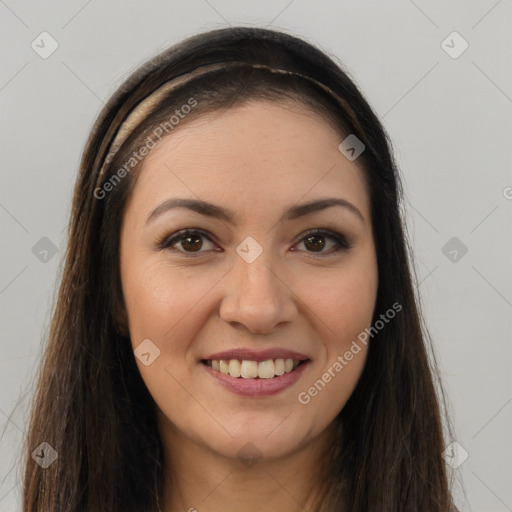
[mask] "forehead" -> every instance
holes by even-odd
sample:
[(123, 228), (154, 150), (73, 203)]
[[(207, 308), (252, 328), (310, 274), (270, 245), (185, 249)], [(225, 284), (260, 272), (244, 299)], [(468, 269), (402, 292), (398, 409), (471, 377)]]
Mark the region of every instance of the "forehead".
[(363, 171), (356, 162), (351, 162), (337, 149), (344, 136), (319, 115), (297, 102), (276, 102), (261, 101), (249, 103), (223, 111), (210, 113), (184, 124), (161, 141), (144, 160), (133, 194), (132, 202), (143, 208), (174, 196), (199, 198), (216, 202), (229, 202), (233, 209), (242, 208), (270, 208), (327, 195), (337, 195), (355, 203), (365, 216), (369, 215), (369, 204)]

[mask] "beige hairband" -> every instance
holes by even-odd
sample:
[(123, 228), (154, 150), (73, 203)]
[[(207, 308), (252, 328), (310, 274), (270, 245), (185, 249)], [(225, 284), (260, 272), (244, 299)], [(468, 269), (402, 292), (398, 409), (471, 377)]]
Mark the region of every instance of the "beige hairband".
[(135, 129), (149, 114), (153, 112), (166, 94), (170, 91), (178, 88), (195, 77), (206, 74), (212, 71), (237, 67), (244, 67), (265, 69), (273, 73), (285, 74), (297, 76), (301, 77), (313, 83), (325, 91), (340, 103), (352, 119), (362, 134), (357, 118), (353, 113), (348, 103), (331, 90), (329, 87), (308, 76), (296, 72), (273, 68), (266, 65), (235, 62), (221, 62), (208, 65), (197, 68), (192, 71), (174, 78), (160, 86), (141, 102), (134, 109), (122, 123), (110, 146), (109, 151), (103, 163), (99, 173), (95, 188), (97, 188), (101, 182), (106, 167), (111, 161), (121, 146)]

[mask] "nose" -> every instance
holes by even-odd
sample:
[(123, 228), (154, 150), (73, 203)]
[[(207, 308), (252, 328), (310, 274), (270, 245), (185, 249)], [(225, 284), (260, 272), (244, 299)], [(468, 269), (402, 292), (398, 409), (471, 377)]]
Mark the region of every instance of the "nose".
[(297, 313), (297, 309), (293, 293), (282, 270), (280, 271), (277, 265), (272, 265), (270, 251), (266, 249), (255, 261), (248, 263), (236, 254), (234, 266), (224, 282), (224, 293), (220, 309), (220, 317), (225, 321), (238, 327), (242, 326), (254, 333), (271, 333), (277, 326), (291, 321)]

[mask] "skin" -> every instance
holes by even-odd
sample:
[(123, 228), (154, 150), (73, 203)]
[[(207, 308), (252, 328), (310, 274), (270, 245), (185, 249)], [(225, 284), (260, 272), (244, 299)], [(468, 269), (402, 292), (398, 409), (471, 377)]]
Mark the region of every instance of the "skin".
[[(125, 211), (121, 234), (121, 279), (132, 348), (149, 338), (161, 353), (148, 367), (136, 358), (139, 371), (157, 405), (159, 427), (166, 456), (167, 486), (160, 503), (162, 511), (287, 511), (312, 510), (311, 499), (328, 467), (323, 457), (332, 451), (334, 420), (354, 390), (366, 361), (366, 346), (307, 404), (299, 403), (298, 394), (309, 389), (371, 322), (377, 293), (378, 277), (369, 201), (362, 170), (337, 149), (342, 139), (331, 125), (298, 103), (259, 101), (187, 122), (165, 139), (147, 156)], [(208, 374), (199, 360), (215, 352), (240, 347), (259, 350), (276, 346), (302, 352), (312, 360), (296, 384), (271, 397), (242, 397), (226, 389)], [(146, 223), (149, 213), (167, 199), (179, 197), (204, 200), (234, 210), (236, 225), (182, 208), (171, 209)], [(283, 223), (279, 219), (287, 207), (326, 197), (344, 198), (361, 212), (363, 220), (346, 208), (335, 206)], [(337, 242), (328, 237), (319, 238), (326, 244), (322, 250), (304, 240), (306, 231), (321, 227), (344, 235), (353, 247), (332, 254)], [(185, 228), (205, 230), (209, 237), (178, 242), (172, 248), (160, 249), (157, 242)], [(236, 253), (237, 246), (250, 235), (264, 251), (250, 264)], [(251, 465), (241, 461), (238, 452), (249, 443), (255, 446), (260, 460)]]

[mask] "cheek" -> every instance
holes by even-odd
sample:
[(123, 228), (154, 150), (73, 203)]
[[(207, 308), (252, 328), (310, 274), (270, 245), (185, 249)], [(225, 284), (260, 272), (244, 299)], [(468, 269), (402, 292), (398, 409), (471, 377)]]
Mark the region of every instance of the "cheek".
[(329, 340), (328, 346), (332, 348), (338, 346), (340, 350), (366, 328), (370, 325), (374, 311), (378, 285), (376, 261), (370, 255), (363, 258), (352, 258), (346, 265), (340, 266), (337, 270), (330, 269), (324, 273), (317, 272), (310, 277), (306, 276), (301, 279), (302, 300), (319, 320), (318, 324)]
[(138, 267), (139, 271), (132, 271), (127, 267), (122, 276), (124, 298), (128, 315), (130, 331), (134, 343), (140, 338), (153, 338), (162, 342), (169, 338), (168, 334), (173, 331), (173, 339), (180, 338), (182, 327), (187, 324), (187, 318), (197, 313), (197, 307), (205, 297), (217, 281), (207, 274), (196, 269), (185, 269), (179, 270), (169, 268), (165, 263), (144, 264), (144, 262), (134, 262), (133, 269)]
[[(150, 339), (161, 352), (150, 365), (146, 366), (136, 357), (136, 364), (145, 383), (158, 406), (163, 410), (169, 406), (169, 396), (173, 397), (173, 407), (181, 411), (190, 404), (190, 396), (184, 393), (179, 383), (189, 378), (193, 363), (190, 357), (190, 348), (208, 314), (205, 306), (208, 293), (220, 279), (194, 268), (181, 269), (171, 268), (164, 262), (149, 262), (142, 258), (138, 261), (133, 258), (122, 270), (123, 293), (126, 307), (132, 348), (135, 350), (143, 340)], [(173, 411), (165, 411), (172, 416)]]
[(300, 391), (299, 402), (317, 412), (320, 418), (334, 418), (344, 406), (358, 383), (366, 361), (368, 346), (363, 340), (368, 339), (361, 335), (371, 324), (374, 311), (378, 285), (377, 268), (374, 258), (356, 259), (354, 264), (347, 265), (336, 272), (331, 271), (324, 276), (317, 274), (314, 280), (305, 280), (301, 288), (308, 291), (306, 303), (317, 319), (315, 330), (323, 349), (312, 377), (305, 382)]
[[(330, 359), (327, 365), (317, 373), (314, 379), (303, 388), (298, 396), (298, 400), (306, 409), (310, 407), (310, 413), (314, 410), (314, 417), (318, 418), (318, 423), (322, 424), (326, 422), (326, 418), (331, 422), (344, 407), (352, 394), (359, 380), (365, 364), (368, 347), (360, 343), (355, 355), (351, 350), (343, 352)], [(348, 351), (352, 354), (350, 362), (345, 355)]]
[[(365, 365), (368, 350), (368, 346), (358, 338), (371, 324), (375, 295), (373, 286), (369, 285), (365, 288), (358, 286), (340, 286), (323, 300), (319, 296), (314, 304), (315, 312), (322, 321), (317, 322), (315, 331), (319, 339), (318, 346), (322, 347), (310, 378), (305, 381), (299, 390), (298, 401), (306, 409), (303, 414), (315, 416), (315, 424), (321, 427), (327, 419), (332, 420), (343, 408), (356, 387)], [(336, 286), (336, 280), (331, 285)]]

